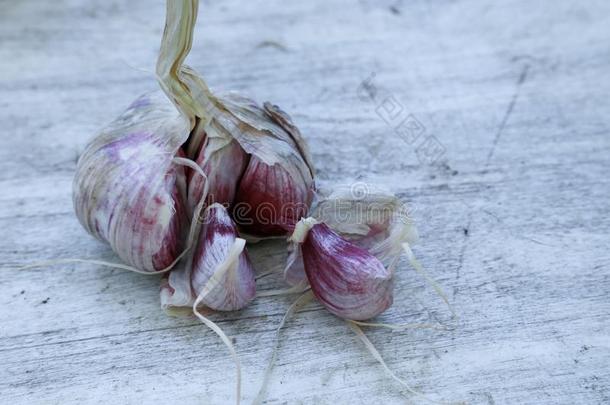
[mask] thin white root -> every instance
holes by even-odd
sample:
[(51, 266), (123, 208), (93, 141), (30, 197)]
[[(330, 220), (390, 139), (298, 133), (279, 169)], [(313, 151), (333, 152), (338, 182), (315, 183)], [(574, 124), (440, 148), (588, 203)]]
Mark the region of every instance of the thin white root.
[(176, 164), (192, 168), (194, 170), (204, 179), (204, 186), (201, 197), (193, 213), (187, 239), (187, 245), (183, 252), (179, 255), (174, 263), (170, 266), (169, 270), (193, 247), (197, 239), (197, 232), (200, 227), (200, 217), (204, 208), (206, 198), (207, 198), (209, 187), (208, 177), (203, 170), (197, 163), (190, 159), (179, 157), (174, 157), (172, 161)]
[(284, 289), (275, 289), (258, 292), (256, 295), (257, 298), (260, 297), (278, 296), (302, 293), (306, 291), (310, 288), (307, 282), (302, 282), (292, 287)]
[[(92, 264), (131, 271), (137, 273), (147, 275), (156, 275), (161, 274), (167, 270), (165, 269), (160, 271), (154, 272), (143, 271), (131, 266), (119, 263), (108, 262), (99, 260), (91, 259), (65, 258), (63, 259), (58, 259), (38, 262), (24, 266), (21, 266), (16, 269), (20, 270), (24, 270), (28, 269), (48, 266), (52, 266), (60, 264), (81, 263)], [(172, 267), (173, 265), (176, 263), (172, 263)]]
[(389, 368), (375, 347), (366, 336), (356, 322), (350, 320), (346, 320), (348, 325), (360, 339), (373, 357), (381, 364), (385, 371), (389, 374), (391, 378), (397, 382), (412, 394), (428, 402), (438, 404), (451, 404), (453, 403), (436, 401), (429, 398), (423, 394), (411, 388), (407, 382), (400, 378), (393, 372)]
[(195, 210), (196, 214), (193, 217), (189, 231), (189, 235), (185, 249), (175, 258), (170, 265), (165, 268), (158, 271), (144, 271), (132, 266), (120, 263), (116, 263), (93, 259), (67, 258), (44, 261), (34, 263), (24, 266), (18, 267), (18, 270), (23, 270), (61, 264), (80, 263), (91, 264), (125, 270), (145, 275), (157, 275), (165, 273), (174, 268), (177, 263), (181, 260), (192, 247), (194, 243), (196, 231), (198, 227), (198, 219), (201, 214), (208, 190), (207, 176), (199, 166), (193, 161), (189, 159), (174, 156), (173, 161), (174, 163), (192, 168), (206, 180), (201, 199)]
[(193, 308), (193, 312), (197, 317), (202, 322), (216, 333), (227, 347), (228, 348), (236, 366), (237, 377), (236, 390), (236, 404), (239, 405), (240, 403), (241, 391), (241, 367), (238, 355), (237, 354), (231, 341), (218, 325), (204, 316), (198, 312), (197, 307), (199, 303), (201, 296), (194, 302)]
[(275, 273), (275, 270), (270, 270), (263, 272), (258, 275), (256, 275), (255, 280), (258, 280), (263, 278), (271, 274)]
[(402, 245), (402, 246), (412, 267), (430, 284), (439, 296), (445, 303), (452, 315), (452, 318), (457, 318), (457, 315), (453, 307), (450, 303), (447, 296), (437, 282), (429, 276), (422, 266), (415, 257), (410, 247), (409, 243), (405, 242)]
[(350, 321), (360, 326), (386, 328), (398, 331), (408, 329), (423, 329), (446, 330), (452, 330), (452, 328), (445, 325), (440, 324), (428, 323), (406, 323), (400, 324), (378, 323), (373, 323), (357, 321)]
[[(196, 299), (192, 308), (193, 312), (201, 321), (218, 335), (229, 350), (236, 366), (237, 379), (236, 382), (236, 404), (239, 405), (241, 398), (241, 365), (237, 354), (231, 341), (217, 324), (205, 317), (198, 311), (197, 307), (205, 297), (219, 282), (230, 266), (229, 266), (228, 262), (224, 262), (219, 265), (220, 269), (214, 272), (214, 276), (211, 277), (201, 290)], [(227, 256), (229, 260), (239, 254), (245, 247), (245, 240), (240, 238), (236, 238), (235, 242), (231, 248)]]
[(264, 374), (263, 381), (256, 397), (253, 402), (253, 405), (260, 405), (264, 399), (265, 391), (268, 384), (280, 344), (280, 333), (287, 320), (295, 313), (312, 300), (314, 294), (310, 291), (308, 291), (301, 295), (288, 309), (281, 321), (276, 331), (275, 343), (270, 360)]
[(207, 177), (200, 166), (197, 163), (191, 159), (180, 157), (173, 157), (173, 162), (179, 165), (185, 166), (190, 168), (196, 171), (203, 177), (207, 180)]

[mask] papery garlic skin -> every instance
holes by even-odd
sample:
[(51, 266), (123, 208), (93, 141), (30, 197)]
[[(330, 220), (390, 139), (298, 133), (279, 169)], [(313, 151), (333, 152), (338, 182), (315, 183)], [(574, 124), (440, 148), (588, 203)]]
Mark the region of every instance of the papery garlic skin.
[(180, 147), (188, 137), (190, 126), (189, 120), (180, 114), (164, 95), (157, 92), (141, 96), (119, 117), (90, 142), (79, 159), (73, 184), (73, 201), (77, 217), (85, 229), (91, 234), (108, 243), (122, 260), (140, 270), (154, 272), (168, 267), (178, 256), (183, 246), (183, 231), (188, 221), (185, 207), (186, 199), (186, 182), (184, 169), (172, 162), (173, 157), (181, 154)]
[[(311, 209), (309, 221), (314, 220), (325, 224), (343, 238), (373, 255), (387, 267), (395, 265), (396, 260), (403, 252), (402, 243), (414, 244), (418, 239), (418, 234), (413, 220), (409, 217), (407, 208), (392, 192), (366, 184), (366, 195), (356, 194), (353, 185), (335, 185), (331, 192), (317, 191), (316, 200)], [(299, 250), (291, 246), (291, 250), (284, 273), (285, 281), (292, 285), (296, 285), (306, 278), (301, 256)]]
[(194, 132), (202, 132), (202, 134), (195, 134), (195, 139), (201, 137), (202, 141), (195, 161), (202, 169), (206, 176), (205, 179), (197, 173), (191, 171), (188, 177), (188, 200), (191, 210), (199, 203), (206, 181), (209, 185), (206, 204), (219, 203), (228, 207), (233, 203), (240, 178), (242, 177), (248, 161), (248, 156), (236, 140), (227, 134), (215, 132), (209, 129), (210, 133), (205, 133), (204, 125), (198, 125)]
[[(191, 274), (191, 283), (195, 296), (203, 293), (201, 302), (211, 309), (222, 311), (230, 311), (242, 309), (255, 297), (255, 272), (245, 249), (245, 241), (237, 237), (237, 229), (225, 208), (219, 204), (213, 204), (207, 209), (203, 219), (204, 223), (193, 259)], [(236, 242), (241, 242), (241, 249), (235, 249)]]
[(406, 205), (393, 193), (378, 187), (368, 184), (363, 187), (367, 192), (363, 195), (355, 193), (353, 184), (334, 186), (330, 193), (319, 193), (316, 205), (312, 210), (311, 216), (326, 224), (344, 238), (373, 254), (386, 265), (402, 253), (402, 244), (406, 242), (410, 244), (416, 243), (418, 239), (418, 233), (413, 220), (411, 219)]
[(261, 107), (251, 100), (233, 93), (229, 93), (219, 98), (218, 112), (210, 123), (210, 128), (229, 133), (240, 145), (249, 156), (247, 167), (240, 180), (235, 199), (234, 217), (241, 231), (247, 234), (263, 237), (285, 235), (291, 231), (298, 220), (307, 214), (314, 195), (314, 171), (307, 145), (287, 114), (282, 111), (276, 106), (266, 103)]
[(290, 243), (288, 246), (288, 251), (287, 262), (283, 272), (284, 281), (292, 286), (305, 285), (308, 283), (302, 256), (302, 252), (299, 243)]
[(311, 226), (300, 246), (302, 251), (303, 262), (308, 281), (316, 298), (332, 313), (342, 318), (354, 320), (365, 320), (377, 316), (391, 306), (393, 299), (393, 280), (392, 273), (374, 256), (365, 250), (344, 239), (323, 223), (316, 223)]

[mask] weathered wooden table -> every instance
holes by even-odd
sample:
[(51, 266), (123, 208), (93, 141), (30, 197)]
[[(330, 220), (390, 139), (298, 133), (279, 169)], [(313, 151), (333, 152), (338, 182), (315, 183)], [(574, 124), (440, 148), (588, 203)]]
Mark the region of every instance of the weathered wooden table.
[[(236, 89), (261, 101), (271, 100), (290, 112), (309, 140), (322, 184), (361, 182), (388, 185), (412, 206), (422, 240), (414, 250), (431, 274), (443, 284), (460, 317), (460, 326), (452, 331), (366, 329), (394, 372), (434, 398), (485, 404), (610, 404), (610, 206), (610, 3), (606, 1), (345, 1), (242, 1), (202, 2), (196, 40), (189, 60), (215, 88)], [(156, 87), (153, 70), (164, 19), (163, 1), (0, 1), (0, 213), (2, 277), (0, 283), (0, 402), (9, 404), (68, 403), (233, 403), (234, 367), (219, 338), (194, 319), (167, 317), (159, 307), (158, 279), (84, 264), (20, 270), (14, 267), (46, 259), (72, 257), (116, 260), (109, 248), (87, 236), (73, 215), (70, 184), (79, 152), (94, 133), (123, 110), (138, 94)], [(355, 404), (421, 402), (389, 379), (344, 323), (312, 303), (285, 326), (267, 403)], [(293, 297), (261, 298), (243, 312), (212, 316), (235, 341), (244, 369), (244, 402), (250, 403), (269, 357), (277, 324)], [(404, 262), (398, 271), (394, 306), (380, 318), (387, 322), (418, 322), (448, 318), (441, 301)], [(253, 248), (258, 270), (282, 267), (281, 244)], [(281, 285), (279, 274), (261, 283), (262, 289)]]

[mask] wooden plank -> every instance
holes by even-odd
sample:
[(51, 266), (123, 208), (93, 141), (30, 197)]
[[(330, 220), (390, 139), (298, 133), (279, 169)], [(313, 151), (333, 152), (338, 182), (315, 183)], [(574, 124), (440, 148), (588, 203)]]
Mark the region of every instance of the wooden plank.
[[(414, 252), (446, 289), (462, 321), (456, 330), (443, 332), (366, 330), (392, 369), (422, 391), (438, 399), (485, 404), (601, 404), (610, 402), (610, 255), (609, 251), (610, 131), (608, 123), (610, 2), (533, 2), (514, 0), (499, 3), (470, 0), (429, 2), (320, 0), (297, 2), (231, 0), (222, 2), (202, 1), (196, 40), (189, 60), (215, 88), (235, 89), (262, 101), (269, 99), (291, 113), (310, 143), (322, 185), (360, 181), (389, 186), (412, 206), (422, 238)], [(160, 401), (174, 403), (225, 403), (233, 401), (234, 368), (222, 344), (213, 333), (194, 320), (168, 317), (158, 307), (158, 279), (85, 265), (14, 271), (16, 265), (60, 257), (89, 257), (114, 260), (111, 250), (85, 234), (71, 212), (71, 182), (77, 156), (90, 137), (141, 93), (156, 86), (152, 72), (164, 20), (163, 1), (57, 1), (0, 2), (0, 211), (2, 276), (0, 304), (0, 392), (5, 403), (135, 403)], [(285, 328), (267, 403), (420, 403), (388, 378), (344, 323), (312, 303)], [(275, 328), (293, 297), (261, 298), (242, 312), (212, 316), (235, 341), (244, 367), (244, 401), (252, 400), (272, 348)], [(446, 319), (446, 311), (434, 293), (403, 263), (398, 271), (394, 306), (380, 318), (391, 323)], [(396, 132), (377, 111), (381, 101), (397, 102), (425, 128), (422, 136), (413, 142)], [(281, 242), (253, 248), (257, 269), (280, 268), (283, 257)], [(445, 153), (431, 165), (421, 155), (421, 145), (433, 135)], [(358, 89), (370, 77), (378, 95), (373, 101)], [(260, 289), (282, 285), (279, 276), (262, 280)]]

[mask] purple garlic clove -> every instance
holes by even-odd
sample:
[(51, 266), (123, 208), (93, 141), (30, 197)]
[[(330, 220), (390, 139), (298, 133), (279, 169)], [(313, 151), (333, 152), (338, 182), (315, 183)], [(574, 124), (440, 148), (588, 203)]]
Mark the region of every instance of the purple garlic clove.
[[(206, 204), (218, 203), (229, 206), (233, 203), (239, 180), (245, 169), (248, 157), (237, 141), (230, 137), (208, 136), (204, 132), (203, 137), (203, 142), (197, 155), (196, 162), (207, 176), (207, 180), (197, 173), (190, 171), (188, 181), (188, 201), (191, 211), (199, 203), (206, 181), (208, 181), (208, 194), (206, 198)], [(198, 127), (195, 131), (202, 131)]]
[(228, 133), (249, 156), (248, 164), (239, 182), (232, 213), (241, 231), (247, 234), (258, 237), (269, 237), (289, 234), (300, 219), (307, 214), (314, 195), (314, 172), (307, 145), (296, 127), (292, 123), (288, 115), (275, 106), (266, 102), (262, 108), (251, 100), (232, 93), (219, 98), (222, 108), (208, 127), (220, 133)]
[(344, 238), (373, 254), (383, 263), (387, 266), (403, 253), (402, 243), (414, 244), (418, 238), (417, 230), (413, 221), (409, 216), (409, 211), (407, 206), (391, 192), (371, 185), (360, 183), (365, 193), (356, 193), (353, 185), (335, 186), (329, 194), (319, 192), (316, 207), (310, 215), (317, 220), (326, 224)]
[(344, 239), (326, 225), (311, 219), (300, 220), (291, 239), (300, 244), (304, 267), (310, 285), (315, 296), (330, 312), (342, 318), (354, 320), (364, 320), (377, 316), (391, 306), (393, 299), (393, 281), (392, 272), (385, 267), (376, 257), (367, 251)]
[(240, 182), (236, 197), (236, 203), (234, 211), (234, 216), (239, 225), (241, 230), (247, 234), (258, 236), (277, 236), (284, 235), (292, 231), (296, 223), (307, 214), (312, 197), (311, 185), (301, 182), (297, 179), (292, 178), (286, 170), (279, 164), (269, 166), (253, 155)]
[(255, 296), (255, 273), (245, 248), (245, 240), (237, 237), (237, 229), (227, 211), (222, 205), (216, 203), (207, 208), (203, 221), (203, 226), (193, 260), (191, 272), (191, 283), (195, 297), (201, 294), (201, 302), (208, 307), (216, 310), (225, 311), (237, 310), (246, 306)]
[(119, 117), (90, 142), (79, 159), (73, 185), (73, 200), (76, 214), (80, 222), (89, 233), (109, 244), (122, 260), (140, 270), (153, 272), (165, 269), (173, 263), (183, 249), (183, 233), (188, 221), (186, 210), (186, 182), (184, 168), (173, 163), (173, 157), (182, 155), (180, 147), (188, 136), (190, 123), (180, 115), (163, 95), (151, 93), (140, 97)]

